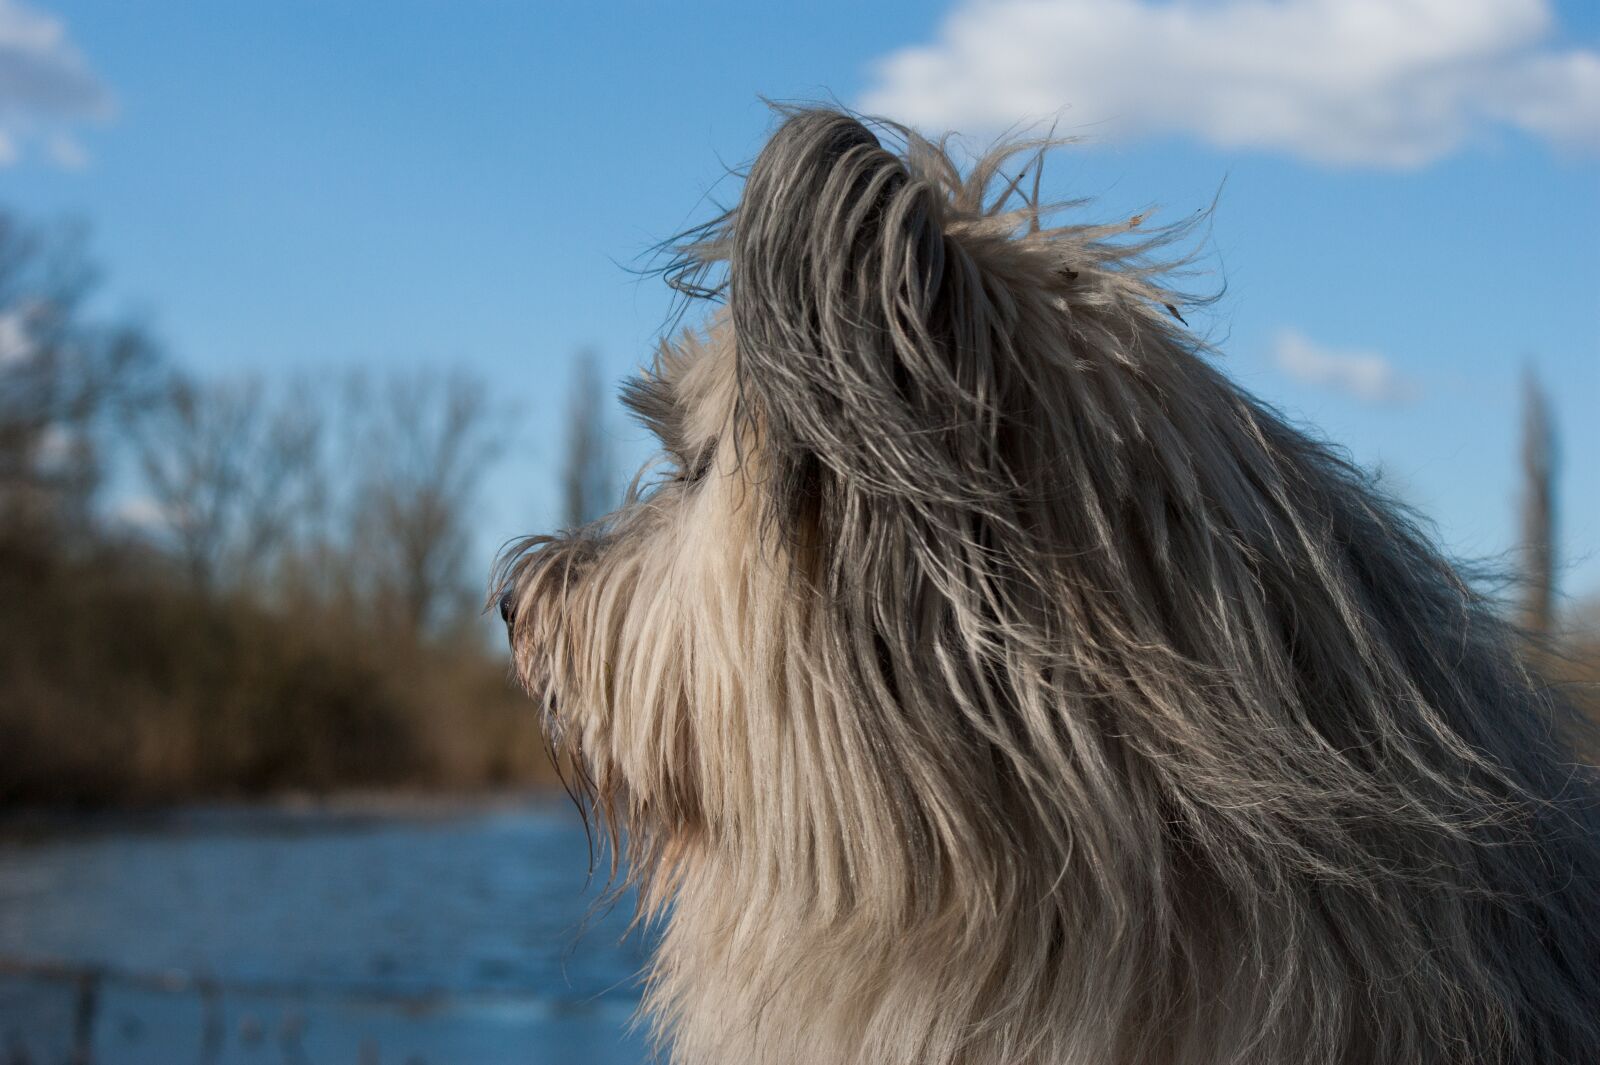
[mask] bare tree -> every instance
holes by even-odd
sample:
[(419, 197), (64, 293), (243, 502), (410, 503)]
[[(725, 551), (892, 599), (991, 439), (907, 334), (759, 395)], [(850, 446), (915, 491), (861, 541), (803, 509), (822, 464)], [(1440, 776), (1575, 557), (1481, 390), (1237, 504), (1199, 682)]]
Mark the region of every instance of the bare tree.
[(1523, 467), (1522, 534), (1523, 625), (1531, 633), (1548, 636), (1554, 624), (1555, 570), (1554, 526), (1555, 522), (1555, 479), (1558, 460), (1556, 438), (1546, 397), (1530, 367), (1524, 376), (1522, 463)]
[(144, 479), (158, 522), (169, 531), (179, 558), (192, 583), (201, 591), (260, 582), (279, 565), (292, 533), (314, 505), (322, 480), (317, 458), (322, 428), (321, 412), (301, 385), (270, 392), (255, 378), (228, 382), (199, 384), (181, 379), (170, 382), (160, 400), (139, 425), (135, 438)]
[(8, 530), (45, 525), (57, 530), (89, 525), (88, 500), (101, 477), (106, 434), (137, 411), (148, 398), (158, 360), (152, 343), (133, 325), (95, 321), (83, 307), (97, 280), (82, 251), (83, 235), (80, 229), (39, 230), (0, 210), (0, 519)]
[(498, 415), (482, 383), (462, 373), (415, 372), (375, 380), (360, 373), (321, 388), (300, 380), (272, 390), (253, 379), (201, 384), (177, 380), (140, 429), (138, 454), (155, 514), (193, 584), (205, 592), (249, 586), (262, 600), (295, 607), (331, 608), (421, 639), (470, 614), (478, 596), (470, 572), (471, 518), (485, 471), (499, 450)]
[(351, 417), (360, 423), (361, 449), (356, 453), (350, 549), (364, 571), (374, 606), (413, 637), (421, 637), (471, 613), (479, 597), (467, 566), (471, 543), (469, 523), (486, 470), (500, 452), (501, 417), (481, 381), (462, 372), (443, 375), (421, 372), (391, 378), (375, 393), (359, 384), (348, 393)]
[(574, 359), (572, 384), (568, 402), (566, 448), (562, 473), (563, 519), (568, 527), (574, 527), (587, 523), (610, 509), (616, 502), (617, 487), (606, 423), (607, 395), (594, 352), (585, 350)]

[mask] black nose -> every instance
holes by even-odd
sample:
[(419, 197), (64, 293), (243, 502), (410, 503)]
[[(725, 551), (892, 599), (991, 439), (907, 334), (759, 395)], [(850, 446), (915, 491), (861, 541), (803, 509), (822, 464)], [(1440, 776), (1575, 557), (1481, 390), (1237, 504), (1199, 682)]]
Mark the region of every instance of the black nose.
[(499, 613), (504, 623), (509, 626), (513, 621), (514, 596), (513, 591), (509, 589), (499, 597), (498, 604)]

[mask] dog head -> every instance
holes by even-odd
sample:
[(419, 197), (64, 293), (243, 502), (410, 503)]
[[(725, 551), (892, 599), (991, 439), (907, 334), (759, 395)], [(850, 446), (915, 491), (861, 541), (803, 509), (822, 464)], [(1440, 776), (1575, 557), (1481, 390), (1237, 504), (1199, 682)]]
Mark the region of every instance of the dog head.
[[(640, 843), (727, 847), (745, 854), (750, 877), (781, 863), (788, 878), (805, 875), (830, 905), (848, 906), (868, 880), (892, 890), (878, 904), (934, 906), (955, 865), (1002, 865), (989, 797), (1037, 774), (1041, 750), (1066, 758), (1064, 724), (1037, 702), (1036, 686), (1061, 684), (1068, 637), (1097, 605), (1058, 588), (1065, 561), (1081, 551), (1121, 556), (1105, 514), (1139, 486), (1105, 483), (1140, 430), (1126, 409), (1146, 360), (1172, 357), (1170, 299), (1128, 264), (1149, 246), (1108, 241), (1132, 226), (1041, 228), (1039, 210), (1002, 171), (1040, 146), (1014, 146), (962, 176), (939, 147), (897, 128), (898, 153), (852, 115), (814, 109), (790, 114), (750, 169), (740, 205), (686, 246), (679, 286), (726, 297), (704, 328), (664, 346), (649, 371), (625, 387), (625, 403), (660, 438), (671, 472), (593, 526), (521, 544), (502, 569), (501, 594), (521, 679), (546, 709), (557, 748)], [(1078, 351), (1116, 352), (1104, 365)]]

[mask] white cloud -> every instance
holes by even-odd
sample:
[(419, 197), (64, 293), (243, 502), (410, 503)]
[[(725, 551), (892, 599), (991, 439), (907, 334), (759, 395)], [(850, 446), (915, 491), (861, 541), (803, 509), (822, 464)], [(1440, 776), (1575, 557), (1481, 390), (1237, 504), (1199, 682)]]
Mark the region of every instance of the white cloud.
[(34, 342), (31, 334), (30, 323), (34, 313), (34, 303), (24, 302), (16, 306), (0, 311), (0, 368), (27, 361), (34, 353)]
[(47, 156), (55, 165), (64, 170), (77, 171), (85, 169), (91, 160), (88, 151), (79, 140), (65, 133), (57, 133), (50, 137), (46, 145)]
[(1318, 345), (1296, 330), (1284, 329), (1275, 338), (1273, 354), (1277, 366), (1290, 377), (1302, 383), (1339, 392), (1367, 403), (1388, 405), (1408, 403), (1418, 398), (1419, 390), (1415, 383), (1401, 375), (1385, 356), (1377, 352), (1355, 349), (1336, 349)]
[(173, 516), (156, 500), (148, 496), (130, 496), (116, 503), (111, 510), (113, 519), (124, 526), (145, 530), (160, 530), (173, 524)]
[(1054, 0), (960, 0), (933, 44), (902, 49), (878, 61), (860, 108), (931, 129), (955, 128), (976, 134), (1060, 115), (1064, 127), (1088, 128), (1097, 136), (1183, 133), (1220, 148), (1273, 150), (1322, 163), (1399, 168), (1427, 164), (1498, 128), (1513, 128), (1564, 147), (1600, 150), (1600, 51), (1551, 47), (1554, 19), (1546, 0)]
[(72, 169), (87, 163), (87, 153), (65, 130), (71, 124), (109, 119), (115, 107), (110, 93), (69, 38), (63, 22), (15, 0), (0, 0), (0, 166), (12, 165), (22, 156), (21, 143), (37, 134), (46, 140), (46, 157), (56, 165)]

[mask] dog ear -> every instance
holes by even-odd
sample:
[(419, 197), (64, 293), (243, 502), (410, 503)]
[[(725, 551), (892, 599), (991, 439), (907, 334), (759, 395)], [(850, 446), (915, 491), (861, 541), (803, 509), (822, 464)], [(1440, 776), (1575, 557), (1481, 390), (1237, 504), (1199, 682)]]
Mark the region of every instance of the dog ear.
[(831, 471), (863, 490), (936, 497), (947, 503), (983, 490), (1005, 389), (1005, 296), (994, 293), (974, 258), (947, 231), (950, 200), (939, 172), (917, 173), (915, 151), (902, 160), (857, 118), (830, 109), (792, 112), (755, 160), (733, 220), (728, 279), (742, 398), (754, 405), (768, 451), (778, 457), (781, 472)]

